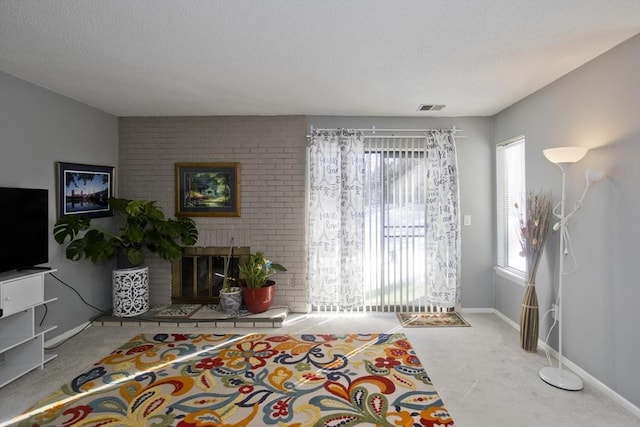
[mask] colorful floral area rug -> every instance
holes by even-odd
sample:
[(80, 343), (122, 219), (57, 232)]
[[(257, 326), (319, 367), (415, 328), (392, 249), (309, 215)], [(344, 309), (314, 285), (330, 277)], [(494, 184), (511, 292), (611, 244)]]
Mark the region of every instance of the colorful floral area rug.
[(64, 385), (55, 393), (32, 407), (15, 425), (28, 426), (177, 426), (182, 427), (225, 426), (298, 426), (453, 426), (454, 422), (444, 405), (409, 342), (404, 334), (292, 335), (222, 335), (158, 334), (137, 336)]
[(399, 319), (403, 327), (466, 327), (470, 326), (468, 322), (462, 318), (457, 312), (439, 313), (416, 313), (408, 312), (406, 313), (397, 313)]

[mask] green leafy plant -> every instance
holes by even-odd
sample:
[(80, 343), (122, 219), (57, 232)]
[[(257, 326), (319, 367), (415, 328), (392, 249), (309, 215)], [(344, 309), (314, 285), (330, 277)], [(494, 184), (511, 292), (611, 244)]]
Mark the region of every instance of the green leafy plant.
[(240, 268), (240, 277), (244, 279), (248, 288), (259, 288), (265, 286), (269, 277), (275, 273), (287, 271), (287, 269), (281, 265), (273, 262), (265, 258), (262, 252), (258, 252), (250, 255), (248, 259)]
[(146, 251), (157, 253), (162, 259), (175, 260), (182, 256), (182, 248), (178, 242), (184, 245), (194, 245), (199, 235), (194, 220), (185, 217), (167, 218), (154, 201), (142, 200), (132, 200), (121, 198), (110, 198), (108, 202), (116, 215), (121, 219), (122, 223), (118, 233), (98, 228), (91, 224), (91, 218), (84, 216), (68, 216), (56, 222), (53, 232), (55, 240), (60, 244), (64, 244), (69, 239), (65, 254), (68, 259), (76, 261), (88, 257), (93, 263), (103, 262), (116, 257), (119, 253), (126, 258), (131, 265), (136, 266), (144, 262)]

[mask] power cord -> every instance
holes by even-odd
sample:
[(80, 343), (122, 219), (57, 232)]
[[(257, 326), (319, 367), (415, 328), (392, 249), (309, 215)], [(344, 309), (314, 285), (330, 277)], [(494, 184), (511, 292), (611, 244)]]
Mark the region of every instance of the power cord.
[[(547, 310), (543, 316), (542, 321), (543, 325), (546, 318), (549, 313), (555, 313), (553, 318), (553, 322), (548, 331), (544, 341), (545, 345), (544, 349), (546, 356), (548, 362), (550, 366), (553, 366), (554, 364), (551, 359), (548, 342), (551, 333), (554, 328), (558, 323), (556, 309), (552, 308)], [(555, 307), (558, 307), (558, 298), (556, 297)]]
[[(80, 299), (84, 304), (98, 311), (102, 314), (110, 315), (111, 313), (103, 310), (93, 305), (86, 301), (78, 291), (73, 287), (52, 273), (49, 274), (62, 284), (72, 290)], [(82, 332), (92, 325), (92, 322), (100, 316), (95, 316), (90, 319), (89, 323), (79, 331), (54, 346), (49, 347), (45, 347), (45, 350), (51, 350), (57, 348)], [(39, 323), (41, 327), (48, 313), (48, 308), (47, 304), (43, 304), (45, 311)]]
[(74, 292), (80, 299), (84, 304), (102, 313), (103, 314), (110, 315), (111, 313), (103, 310), (87, 302), (77, 290), (70, 285), (65, 282), (55, 275), (56, 274), (51, 273), (50, 275), (57, 280), (62, 284), (66, 286)]
[(79, 331), (75, 333), (71, 336), (67, 338), (55, 345), (50, 347), (45, 347), (45, 350), (52, 350), (57, 348), (64, 344), (71, 339), (78, 335), (82, 332), (87, 329), (92, 325), (92, 321), (95, 320), (95, 316), (94, 318), (89, 320), (91, 321), (86, 325)]
[(39, 323), (39, 326), (42, 326), (44, 321), (46, 317), (48, 312), (48, 308), (47, 304), (43, 304), (45, 310), (41, 320)]

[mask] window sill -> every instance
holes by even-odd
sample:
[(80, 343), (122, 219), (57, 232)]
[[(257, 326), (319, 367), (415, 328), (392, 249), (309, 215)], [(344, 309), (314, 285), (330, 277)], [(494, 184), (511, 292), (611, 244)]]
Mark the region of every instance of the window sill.
[(497, 275), (501, 276), (501, 277), (506, 279), (523, 287), (526, 287), (526, 278), (502, 267), (496, 266), (494, 269)]

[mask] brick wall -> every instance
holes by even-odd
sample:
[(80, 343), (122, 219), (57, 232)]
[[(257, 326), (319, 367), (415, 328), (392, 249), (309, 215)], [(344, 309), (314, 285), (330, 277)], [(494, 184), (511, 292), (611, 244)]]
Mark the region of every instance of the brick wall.
[[(274, 306), (287, 305), (295, 312), (306, 311), (305, 176), (307, 122), (304, 116), (285, 116), (251, 117), (218, 116), (214, 117), (128, 117), (119, 119), (119, 167), (117, 173), (118, 197), (156, 199), (167, 215), (175, 215), (175, 162), (240, 162), (241, 216), (237, 218), (195, 217), (200, 235), (197, 246), (226, 246), (233, 235), (236, 246), (250, 246), (253, 252), (261, 250), (270, 258), (284, 265), (289, 271), (273, 276), (278, 285)], [(169, 303), (171, 292), (171, 272), (169, 263), (152, 255), (146, 257), (150, 270), (150, 301), (152, 305)]]

